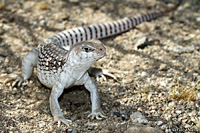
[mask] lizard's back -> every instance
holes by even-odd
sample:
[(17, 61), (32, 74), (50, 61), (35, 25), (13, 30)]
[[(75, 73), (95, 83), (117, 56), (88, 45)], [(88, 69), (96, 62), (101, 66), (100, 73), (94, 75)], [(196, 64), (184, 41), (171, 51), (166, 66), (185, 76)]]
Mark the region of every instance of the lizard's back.
[(42, 43), (38, 46), (38, 57), (37, 70), (37, 74), (40, 81), (46, 86), (50, 88), (56, 83), (58, 76), (59, 72), (62, 70), (62, 66), (66, 63), (66, 57), (68, 53), (68, 51), (60, 48), (52, 43), (44, 43), (46, 42)]

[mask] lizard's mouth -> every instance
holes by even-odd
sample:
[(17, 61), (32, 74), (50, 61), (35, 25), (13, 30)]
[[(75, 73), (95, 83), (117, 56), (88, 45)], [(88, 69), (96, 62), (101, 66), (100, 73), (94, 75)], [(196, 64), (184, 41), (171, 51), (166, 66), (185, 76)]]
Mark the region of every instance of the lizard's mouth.
[(106, 56), (106, 52), (102, 53), (100, 53), (98, 54), (99, 58), (104, 58), (102, 57)]
[(106, 50), (103, 54), (103, 56), (106, 56)]

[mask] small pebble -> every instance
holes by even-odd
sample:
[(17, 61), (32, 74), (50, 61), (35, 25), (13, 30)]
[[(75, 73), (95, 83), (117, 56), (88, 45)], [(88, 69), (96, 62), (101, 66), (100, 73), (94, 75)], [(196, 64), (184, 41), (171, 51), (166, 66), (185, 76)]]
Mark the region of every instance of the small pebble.
[(41, 128), (45, 126), (44, 125), (43, 123), (39, 123), (39, 127)]
[(118, 117), (120, 117), (120, 113), (118, 112), (114, 112), (112, 113)]
[(3, 57), (8, 57), (4, 54), (0, 53), (0, 56)]
[(176, 113), (179, 114), (183, 111), (180, 110), (177, 110)]
[(75, 129), (66, 129), (66, 133), (77, 133), (77, 130)]
[(89, 125), (88, 130), (94, 130), (94, 127), (96, 126), (90, 126)]
[(12, 67), (8, 67), (6, 68), (7, 72), (8, 74), (9, 72), (9, 74), (13, 72), (13, 68)]
[(45, 26), (46, 24), (46, 20), (41, 20), (40, 23), (41, 26)]
[(154, 114), (151, 116), (155, 117), (159, 117), (161, 115), (157, 114)]
[(114, 108), (115, 107), (116, 107), (120, 105), (120, 102), (116, 101), (113, 103)]
[(160, 71), (167, 71), (167, 65), (165, 64), (161, 64), (159, 68)]
[(12, 91), (13, 96), (14, 95), (17, 94), (17, 90), (18, 91), (16, 87), (14, 87)]
[(33, 84), (33, 81), (31, 80), (28, 82), (31, 84)]
[(197, 95), (197, 97), (200, 101), (200, 91)]
[(156, 125), (157, 124), (159, 126), (160, 126), (164, 123), (161, 121), (157, 121)]
[(143, 71), (140, 75), (143, 77), (149, 77), (149, 74), (148, 73)]
[(200, 22), (200, 17), (197, 17), (196, 20), (198, 22)]
[(128, 115), (121, 114), (123, 115), (121, 117), (123, 121), (126, 120), (130, 119), (129, 118)]
[(85, 124), (81, 121), (79, 121), (76, 123), (80, 126), (83, 126)]
[(130, 117), (133, 123), (148, 123), (148, 121), (145, 117), (144, 115), (143, 115), (139, 112), (134, 112), (134, 113), (130, 115)]

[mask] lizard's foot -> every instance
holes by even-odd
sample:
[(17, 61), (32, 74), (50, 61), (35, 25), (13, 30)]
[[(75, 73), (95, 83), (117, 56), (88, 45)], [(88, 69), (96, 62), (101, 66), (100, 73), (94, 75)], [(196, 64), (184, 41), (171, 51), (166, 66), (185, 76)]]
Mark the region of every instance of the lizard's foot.
[(104, 79), (105, 80), (106, 79), (104, 75), (108, 76), (112, 78), (117, 81), (117, 77), (110, 72), (109, 70), (103, 69), (102, 70), (103, 75), (101, 75)]
[(20, 76), (18, 76), (15, 81), (14, 81), (12, 85), (14, 86), (17, 85), (18, 87), (21, 86), (22, 82), (24, 82), (23, 78)]
[(90, 117), (93, 119), (97, 118), (95, 119), (99, 120), (102, 120), (103, 118), (107, 118), (106, 117), (103, 112), (103, 111), (99, 112), (95, 112), (88, 115), (88, 119)]
[(99, 77), (102, 77), (105, 81), (106, 79), (105, 75), (106, 76), (108, 76), (112, 78), (117, 81), (117, 77), (111, 73), (111, 71), (104, 69), (99, 68), (95, 68), (91, 67), (88, 71), (90, 75), (94, 76), (95, 78), (96, 76), (97, 81), (99, 81)]
[(66, 125), (70, 125), (68, 124), (72, 123), (72, 121), (64, 118), (63, 116), (54, 116), (54, 121), (57, 122), (58, 122), (58, 127), (60, 127), (61, 123), (61, 122), (65, 124)]
[[(15, 77), (11, 77), (7, 79), (3, 82), (3, 85), (6, 85), (7, 83), (12, 82), (11, 86), (14, 87), (14, 86), (18, 86), (18, 87), (21, 86), (22, 82), (24, 82), (24, 81), (22, 77), (18, 76), (17, 77), (15, 76)], [(13, 81), (13, 82), (12, 81)]]

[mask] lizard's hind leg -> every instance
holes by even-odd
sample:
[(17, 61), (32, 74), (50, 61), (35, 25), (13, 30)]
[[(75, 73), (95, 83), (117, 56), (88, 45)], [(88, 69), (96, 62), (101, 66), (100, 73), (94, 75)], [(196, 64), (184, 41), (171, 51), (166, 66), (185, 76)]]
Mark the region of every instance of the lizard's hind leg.
[(37, 48), (33, 48), (24, 58), (22, 62), (22, 71), (21, 76), (18, 77), (16, 81), (17, 83), (18, 81), (18, 86), (20, 86), (22, 82), (23, 82), (28, 79), (29, 79), (33, 72), (34, 67), (37, 65), (38, 59), (38, 50)]

